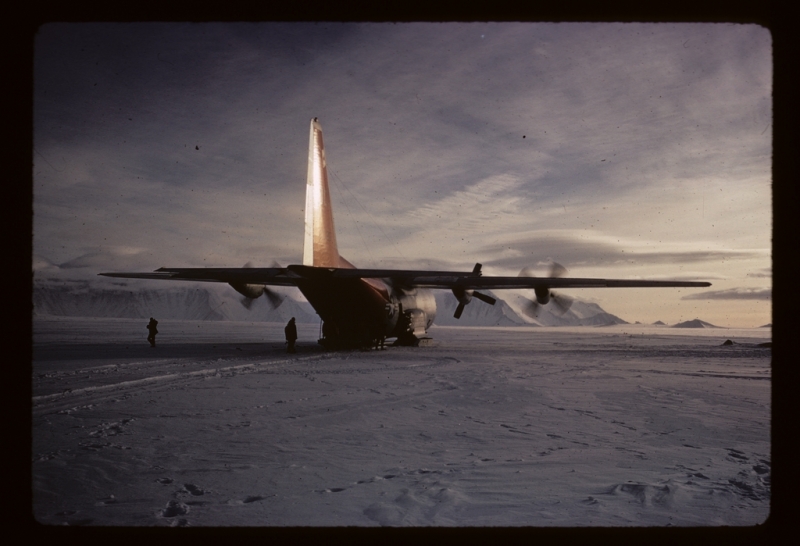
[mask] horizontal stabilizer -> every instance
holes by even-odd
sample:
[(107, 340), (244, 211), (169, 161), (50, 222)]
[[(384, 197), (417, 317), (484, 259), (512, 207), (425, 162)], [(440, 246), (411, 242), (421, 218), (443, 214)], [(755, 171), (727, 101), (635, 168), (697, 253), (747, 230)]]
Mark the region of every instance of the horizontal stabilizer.
[(260, 284), (290, 286), (296, 286), (297, 276), (285, 268), (265, 268), (245, 267), (243, 268), (161, 268), (151, 273), (100, 273), (99, 275), (110, 277), (140, 279), (177, 280), (184, 281), (217, 282), (240, 284)]

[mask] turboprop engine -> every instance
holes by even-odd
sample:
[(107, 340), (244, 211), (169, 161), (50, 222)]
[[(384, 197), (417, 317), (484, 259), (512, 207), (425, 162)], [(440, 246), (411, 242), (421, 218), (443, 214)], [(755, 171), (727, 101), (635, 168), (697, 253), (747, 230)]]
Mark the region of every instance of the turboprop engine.
[(258, 284), (229, 283), (231, 287), (239, 293), (247, 298), (251, 299), (255, 299), (261, 296), (264, 292), (266, 288), (266, 285)]
[[(283, 299), (279, 294), (269, 289), (266, 285), (262, 284), (232, 283), (228, 284), (244, 297), (240, 302), (249, 310), (251, 307), (253, 300), (259, 298), (262, 294), (266, 295), (272, 308), (275, 309), (282, 303)], [(253, 263), (248, 261), (243, 267), (246, 268), (253, 268)], [(272, 267), (280, 268), (280, 265), (274, 261)]]
[[(459, 319), (463, 312), (465, 306), (470, 303), (473, 297), (491, 305), (495, 305), (496, 299), (492, 297), (470, 289), (465, 289), (461, 287), (453, 287), (452, 292), (459, 303), (454, 314), (454, 318)], [(473, 269), (473, 275), (480, 277), (481, 273), (482, 264), (476, 263)]]
[(436, 315), (436, 302), (432, 292), (428, 290), (420, 289), (400, 289), (393, 296), (393, 306), (396, 305), (398, 309), (408, 316), (412, 333), (419, 335), (424, 334), (433, 322)]
[[(559, 315), (565, 314), (569, 309), (572, 303), (572, 299), (570, 297), (560, 293), (556, 293), (545, 287), (538, 287), (534, 289), (535, 295), (535, 300), (529, 300), (523, 310), (529, 317), (537, 318), (541, 306), (546, 305), (552, 301), (554, 305), (553, 312)], [(556, 278), (561, 278), (567, 273), (567, 269), (563, 266), (551, 260), (550, 265), (549, 277)], [(532, 268), (526, 266), (518, 275), (522, 277), (536, 277)]]
[(240, 302), (248, 309), (250, 309), (252, 302), (263, 294), (266, 295), (272, 308), (275, 309), (282, 303), (283, 299), (280, 295), (266, 287), (266, 285), (261, 284), (229, 283), (230, 286), (244, 297)]
[(535, 294), (537, 303), (542, 305), (546, 305), (550, 300), (550, 290), (547, 288), (535, 288)]

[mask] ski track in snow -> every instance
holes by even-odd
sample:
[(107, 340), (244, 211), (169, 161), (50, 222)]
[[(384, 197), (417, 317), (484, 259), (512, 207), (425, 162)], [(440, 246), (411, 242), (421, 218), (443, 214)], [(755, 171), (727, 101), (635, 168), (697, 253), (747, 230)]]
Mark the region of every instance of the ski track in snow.
[(328, 353), (314, 343), (318, 328), (301, 324), (297, 355), (285, 355), (281, 324), (162, 321), (156, 349), (147, 346), (139, 319), (43, 319), (34, 323), (33, 401), (33, 510), (38, 522), (58, 525), (209, 526), (500, 526), (754, 525), (767, 519), (770, 499), (770, 350), (756, 346), (769, 338), (769, 330), (669, 332), (656, 328), (433, 328), (433, 347)]

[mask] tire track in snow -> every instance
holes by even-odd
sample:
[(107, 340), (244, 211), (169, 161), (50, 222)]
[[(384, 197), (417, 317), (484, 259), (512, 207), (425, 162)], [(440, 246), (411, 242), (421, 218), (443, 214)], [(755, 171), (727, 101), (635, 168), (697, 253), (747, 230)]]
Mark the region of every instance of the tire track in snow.
[[(223, 367), (206, 367), (196, 370), (165, 373), (105, 384), (76, 388), (65, 388), (61, 392), (32, 396), (34, 416), (63, 408), (50, 408), (51, 404), (69, 400), (74, 401), (81, 396), (97, 394), (119, 394), (143, 387), (156, 385), (161, 386), (183, 381), (190, 381), (207, 377), (239, 375), (253, 373), (283, 373), (305, 375), (312, 381), (314, 375), (368, 373), (381, 372), (385, 369), (372, 366), (363, 368), (345, 367), (331, 367), (311, 370), (286, 368), (279, 370), (283, 366), (290, 366), (297, 363), (320, 363), (324, 361), (337, 361), (346, 362), (354, 357), (356, 361), (360, 360), (361, 353), (325, 353), (303, 357), (283, 358), (274, 360), (249, 362)], [(406, 369), (444, 365), (460, 361), (452, 357), (430, 356), (417, 363), (396, 366), (390, 363), (386, 366), (393, 371)], [(97, 369), (104, 369), (108, 366), (104, 366), (68, 372), (69, 376), (83, 375)], [(112, 366), (122, 366), (157, 365), (159, 361), (145, 361)], [(159, 371), (190, 363), (174, 361), (160, 366)]]
[(125, 391), (148, 385), (168, 383), (174, 381), (198, 379), (210, 376), (233, 373), (252, 373), (279, 366), (299, 361), (320, 360), (319, 354), (311, 357), (287, 358), (264, 362), (250, 362), (231, 366), (207, 368), (185, 372), (169, 373), (123, 381), (115, 383), (72, 389), (68, 388), (59, 393), (33, 396), (32, 401), (35, 410), (45, 410), (44, 404), (54, 401), (61, 401), (65, 399), (87, 394)]

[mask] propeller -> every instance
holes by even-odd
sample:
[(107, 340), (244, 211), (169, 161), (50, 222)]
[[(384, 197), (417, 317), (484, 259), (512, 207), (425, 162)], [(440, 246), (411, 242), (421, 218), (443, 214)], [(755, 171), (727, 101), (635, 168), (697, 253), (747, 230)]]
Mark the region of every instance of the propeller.
[(272, 290), (265, 287), (264, 290), (264, 294), (267, 298), (270, 303), (271, 309), (277, 309), (281, 305), (284, 300), (284, 296), (283, 296)]
[[(255, 299), (261, 296), (261, 294), (265, 295), (270, 303), (270, 305), (273, 310), (278, 308), (284, 300), (284, 296), (268, 288), (264, 285), (245, 285), (241, 287), (234, 286), (235, 289), (245, 296), (239, 300), (246, 309), (250, 310)], [(249, 260), (243, 267), (248, 268), (255, 267)], [(281, 268), (280, 264), (275, 261), (270, 266), (274, 268)]]
[[(535, 288), (536, 299), (532, 300), (528, 300), (523, 310), (527, 315), (533, 318), (537, 318), (542, 306), (552, 302), (554, 306), (554, 312), (559, 316), (565, 314), (569, 309), (573, 303), (573, 299), (566, 295), (554, 292), (547, 287)], [(550, 267), (548, 277), (556, 278), (565, 276), (567, 269), (562, 265), (554, 261), (550, 260)], [(532, 268), (526, 267), (521, 270), (518, 276), (523, 277), (536, 277)]]
[[(464, 308), (472, 299), (474, 297), (490, 305), (495, 305), (496, 299), (492, 297), (474, 290), (469, 290), (455, 286), (452, 290), (454, 295), (459, 302), (454, 314), (454, 318), (459, 319), (463, 312)], [(480, 273), (482, 265), (480, 263), (476, 263), (473, 270), (473, 275), (480, 276)]]

